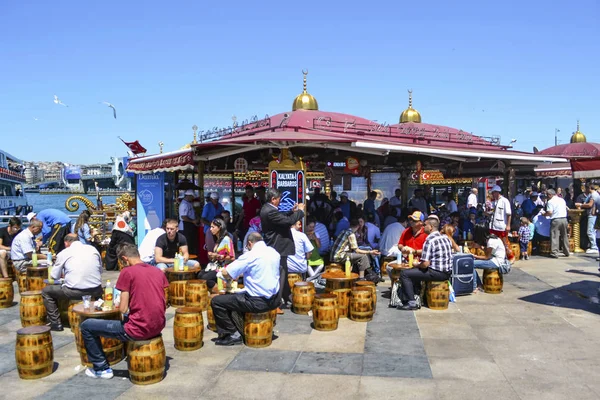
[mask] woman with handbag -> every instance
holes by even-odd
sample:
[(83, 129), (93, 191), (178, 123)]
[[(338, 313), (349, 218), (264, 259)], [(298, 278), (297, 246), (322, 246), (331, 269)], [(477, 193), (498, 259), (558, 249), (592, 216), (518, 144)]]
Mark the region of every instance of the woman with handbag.
[(481, 281), (476, 270), (477, 268), (484, 269), (497, 269), (502, 274), (509, 273), (511, 266), (511, 264), (506, 255), (506, 250), (503, 241), (497, 236), (493, 234), (490, 234), (488, 227), (483, 224), (476, 224), (475, 229), (474, 240), (476, 248), (482, 248), (486, 251), (484, 256), (474, 255), (474, 275), (473, 284), (474, 292), (477, 292), (478, 285), (482, 286)]
[(204, 270), (198, 273), (198, 279), (206, 280), (208, 288), (211, 289), (217, 284), (217, 271), (235, 260), (235, 254), (233, 242), (227, 230), (226, 224), (224, 220), (220, 218), (214, 218), (210, 225), (210, 232), (213, 236), (215, 242), (215, 246), (213, 250), (208, 252), (208, 256), (210, 261)]

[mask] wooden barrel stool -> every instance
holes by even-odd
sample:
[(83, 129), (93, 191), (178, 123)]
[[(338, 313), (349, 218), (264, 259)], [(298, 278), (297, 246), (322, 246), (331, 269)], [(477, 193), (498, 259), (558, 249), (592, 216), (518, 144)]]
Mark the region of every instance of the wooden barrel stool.
[(169, 297), (170, 305), (177, 308), (181, 307), (185, 307), (185, 300), (186, 288), (187, 280), (181, 280), (179, 281), (171, 281), (169, 285)]
[(7, 261), (7, 269), (8, 277), (12, 279), (14, 281), (16, 281), (16, 275), (14, 267), (10, 258), (8, 258)]
[(13, 282), (12, 278), (0, 278), (0, 308), (7, 308), (13, 306), (14, 294)]
[(74, 306), (78, 304), (82, 304), (82, 302), (76, 302), (69, 305), (67, 313), (69, 322), (69, 326), (75, 338), (76, 346), (79, 353), (81, 343), (80, 345), (78, 338), (80, 337), (77, 331), (79, 327), (80, 323), (80, 319), (78, 314), (73, 311)]
[(20, 273), (15, 269), (16, 278), (18, 285), (19, 294), (23, 294), (22, 293), (27, 291), (27, 277), (26, 273)]
[(372, 298), (373, 310), (375, 313), (376, 309), (377, 297), (376, 286), (374, 282), (370, 281), (356, 281), (358, 282), (354, 282), (354, 286), (352, 287), (369, 287), (372, 292)]
[(164, 290), (165, 302), (166, 308), (168, 308), (170, 304), (169, 299), (169, 287), (165, 287)]
[(302, 277), (300, 274), (294, 273), (289, 273), (288, 276), (288, 282), (290, 289), (293, 289), (296, 282), (302, 281)]
[(47, 284), (43, 282), (48, 279), (48, 267), (27, 267), (27, 291), (34, 291), (38, 290), (41, 291)]
[(127, 362), (131, 383), (139, 385), (147, 385), (157, 383), (163, 380), (164, 376), (166, 361), (166, 353), (163, 341), (162, 336), (158, 336), (152, 339), (141, 341), (133, 341), (127, 342)]
[(449, 300), (449, 285), (447, 280), (445, 281), (436, 281), (428, 282), (426, 294), (427, 304), (430, 309), (437, 310), (444, 310), (448, 308)]
[(325, 272), (340, 271), (342, 271), (343, 267), (341, 264), (337, 263), (331, 263), (325, 266)]
[(349, 310), (349, 316), (351, 320), (359, 322), (367, 322), (372, 320), (374, 315), (372, 296), (372, 290), (367, 287), (354, 286), (352, 289), (351, 294)]
[(244, 341), (246, 346), (253, 348), (262, 348), (270, 346), (272, 342), (273, 322), (272, 318), (270, 316), (270, 312), (266, 312), (264, 313), (245, 313), (244, 318)]
[(530, 257), (532, 254), (532, 241), (529, 241), (527, 248), (527, 253)]
[(211, 294), (209, 297), (209, 301), (207, 309), (208, 329), (214, 332), (217, 332), (217, 328), (216, 323), (212, 309), (211, 303), (213, 298), (219, 295), (217, 294)]
[(510, 246), (512, 251), (515, 258), (515, 260), (519, 260), (521, 258), (520, 243), (510, 243)]
[(17, 334), (15, 350), (15, 356), (19, 377), (22, 379), (37, 379), (45, 377), (51, 374), (53, 370), (53, 346), (50, 326), (30, 326), (18, 330)]
[(47, 312), (42, 299), (41, 291), (26, 291), (21, 293), (20, 310), (20, 317), (22, 326), (25, 327), (39, 325), (46, 325)]
[[(114, 309), (107, 311), (86, 311), (83, 307), (83, 303), (73, 305), (72, 312), (76, 314), (72, 319), (73, 324), (71, 328), (75, 336), (75, 340), (79, 350), (81, 364), (91, 368), (92, 366), (87, 356), (87, 352), (81, 332), (81, 325), (86, 319), (91, 318), (109, 320), (120, 320), (121, 315), (118, 309)], [(110, 366), (117, 364), (124, 359), (124, 343), (116, 338), (100, 337), (102, 349)]]
[(269, 315), (273, 323), (273, 326), (276, 326), (277, 313), (277, 309), (272, 309), (274, 310), (269, 311)]
[(315, 329), (321, 331), (332, 331), (338, 329), (339, 313), (337, 302), (337, 295), (329, 293), (327, 294), (317, 294), (314, 299), (312, 311), (313, 311), (313, 324)]
[(315, 294), (314, 284), (311, 282), (307, 282), (299, 281), (294, 284), (292, 292), (293, 308), (293, 313), (307, 315), (312, 308), (313, 303)]
[(483, 286), (485, 293), (494, 294), (501, 294), (503, 287), (503, 275), (496, 269), (485, 269), (483, 277)]
[(203, 346), (203, 334), (204, 330), (203, 323), (202, 311), (200, 308), (186, 307), (176, 309), (173, 328), (174, 342), (174, 346), (177, 350), (184, 351), (191, 351), (199, 349)]
[(199, 308), (203, 311), (206, 311), (208, 307), (208, 289), (207, 285), (206, 280), (191, 280), (187, 282), (185, 293), (185, 307), (192, 307)]
[(539, 251), (540, 255), (547, 256), (549, 256), (551, 252), (551, 246), (550, 241), (540, 241), (539, 244)]

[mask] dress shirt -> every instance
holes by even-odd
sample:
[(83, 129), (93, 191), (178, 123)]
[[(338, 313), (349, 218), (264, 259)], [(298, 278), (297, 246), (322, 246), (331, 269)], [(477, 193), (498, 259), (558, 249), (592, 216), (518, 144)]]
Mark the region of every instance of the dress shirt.
[(552, 212), (551, 219), (567, 218), (567, 208), (565, 200), (556, 195), (547, 202), (547, 210)]
[(254, 244), (251, 251), (243, 254), (237, 259), (229, 264), (225, 269), (232, 279), (236, 279), (243, 274), (244, 280), (244, 288), (240, 291), (248, 293), (249, 296), (270, 298), (278, 293), (279, 289), (279, 281), (280, 275), (279, 271), (280, 261), (280, 256), (278, 252), (272, 248), (266, 245), (264, 241), (259, 241)]
[(196, 219), (195, 211), (192, 203), (184, 199), (183, 199), (180, 204), (179, 209), (179, 218), (180, 216), (179, 229), (181, 231), (183, 231), (184, 227), (183, 226), (183, 220), (181, 219), (184, 215), (191, 219), (194, 220)]
[(81, 290), (94, 288), (101, 286), (102, 280), (101, 276), (103, 268), (100, 254), (94, 247), (77, 241), (78, 242), (72, 242), (70, 246), (58, 253), (55, 265), (52, 269), (52, 278), (59, 279), (64, 272), (65, 286), (71, 289), (77, 289)]
[(32, 233), (29, 229), (25, 229), (16, 236), (13, 240), (11, 247), (11, 259), (14, 261), (18, 261), (27, 259), (26, 254), (32, 252), (36, 251), (35, 241), (34, 237)]

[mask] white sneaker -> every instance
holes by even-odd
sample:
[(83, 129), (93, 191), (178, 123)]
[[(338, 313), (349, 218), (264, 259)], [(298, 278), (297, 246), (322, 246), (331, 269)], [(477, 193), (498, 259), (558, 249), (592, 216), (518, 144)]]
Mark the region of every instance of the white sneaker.
[(597, 254), (599, 253), (598, 249), (587, 249), (586, 252), (586, 254)]
[(87, 376), (95, 379), (99, 378), (104, 379), (110, 379), (114, 377), (113, 370), (110, 368), (106, 369), (102, 371), (96, 371), (92, 368), (87, 368), (85, 372)]

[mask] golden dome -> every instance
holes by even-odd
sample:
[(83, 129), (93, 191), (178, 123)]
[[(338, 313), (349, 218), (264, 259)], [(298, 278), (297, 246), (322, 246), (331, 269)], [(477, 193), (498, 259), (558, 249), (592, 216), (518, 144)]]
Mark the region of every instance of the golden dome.
[(583, 143), (587, 142), (586, 137), (580, 130), (579, 121), (577, 121), (577, 131), (573, 133), (573, 134), (570, 140), (570, 143)]
[(303, 87), (303, 93), (302, 93), (296, 97), (293, 103), (292, 108), (293, 111), (300, 110), (318, 110), (318, 104), (316, 99), (311, 95), (307, 91), (307, 81), (306, 77), (309, 71), (302, 71), (304, 76)]
[(399, 122), (402, 123), (413, 122), (417, 123), (421, 123), (421, 118), (420, 113), (416, 110), (412, 108), (412, 90), (408, 90), (409, 96), (409, 105), (407, 109), (402, 112), (400, 118)]

